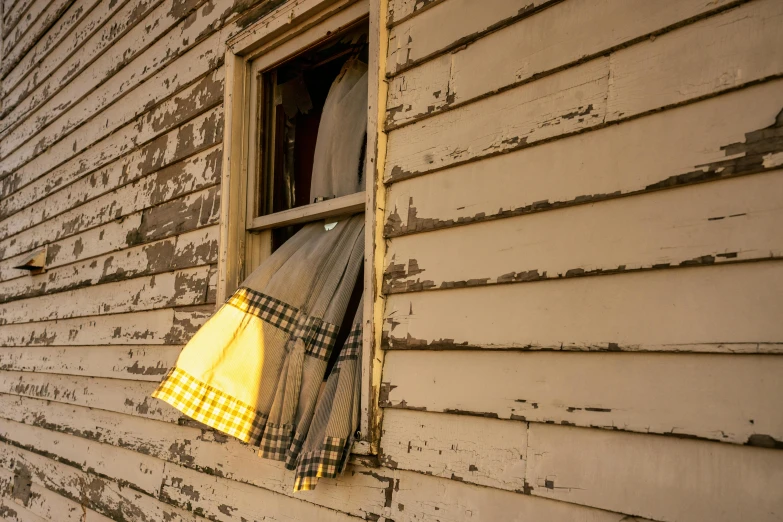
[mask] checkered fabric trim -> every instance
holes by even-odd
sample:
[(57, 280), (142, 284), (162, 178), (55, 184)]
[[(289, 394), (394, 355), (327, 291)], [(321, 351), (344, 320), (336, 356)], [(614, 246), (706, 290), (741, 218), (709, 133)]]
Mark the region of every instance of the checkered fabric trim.
[(294, 307), (267, 295), (248, 288), (242, 287), (234, 293), (227, 303), (246, 313), (255, 315), (264, 321), (292, 335), (293, 339), (301, 338), (304, 342), (306, 347), (305, 354), (323, 360), (328, 360), (337, 337), (339, 326), (315, 317), (309, 317)]
[(362, 331), (361, 327), (352, 329), (348, 336), (338, 358), (338, 362), (346, 360), (353, 360), (358, 359), (362, 344)]
[(294, 430), (294, 426), (286, 424), (281, 425), (273, 423), (267, 423), (260, 445), (258, 455), (264, 458), (281, 461), (285, 461), (287, 452), (291, 444)]
[(293, 438), (291, 446), (288, 451), (285, 466), (289, 470), (296, 470), (298, 460), (306, 439), (307, 433), (301, 433), (297, 431)]
[(299, 316), (299, 311), (298, 309), (270, 296), (245, 287), (241, 287), (228, 299), (227, 304), (235, 307), (244, 312), (252, 314), (257, 316), (266, 322), (281, 329), (287, 333), (291, 333), (297, 325), (297, 320)]
[(339, 329), (338, 325), (328, 323), (316, 318), (311, 318), (313, 320), (306, 334), (307, 338), (305, 341), (306, 346), (305, 355), (307, 355), (325, 361), (329, 359), (332, 349), (336, 341)]
[(295, 474), (294, 491), (305, 491), (314, 489), (319, 478), (334, 478), (342, 471), (350, 449), (351, 440), (335, 437), (325, 437), (323, 445), (320, 450), (305, 453), (301, 455)]
[(266, 420), (265, 415), (239, 400), (197, 379), (177, 367), (173, 367), (153, 393), (153, 397), (163, 400), (186, 415), (206, 425), (251, 444), (257, 444), (263, 433)]

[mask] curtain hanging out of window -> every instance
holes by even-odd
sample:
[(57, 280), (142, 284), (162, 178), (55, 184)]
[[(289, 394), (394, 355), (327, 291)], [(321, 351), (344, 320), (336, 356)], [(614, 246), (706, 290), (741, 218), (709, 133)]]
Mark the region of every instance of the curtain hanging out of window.
[[(342, 346), (334, 347), (363, 263), (364, 215), (339, 220), (333, 228), (324, 226), (324, 221), (308, 224), (282, 245), (243, 282), (241, 286), (188, 343), (153, 395), (200, 422), (257, 447), (261, 457), (282, 461), (295, 472), (295, 491), (313, 489), (319, 478), (335, 476), (343, 471), (358, 423), (360, 389), (361, 309), (359, 305), (350, 334)], [(310, 195), (333, 197), (360, 191), (362, 147), (366, 130), (367, 65), (350, 58), (330, 88), (318, 132)], [(324, 386), (328, 363), (335, 348), (340, 352)]]

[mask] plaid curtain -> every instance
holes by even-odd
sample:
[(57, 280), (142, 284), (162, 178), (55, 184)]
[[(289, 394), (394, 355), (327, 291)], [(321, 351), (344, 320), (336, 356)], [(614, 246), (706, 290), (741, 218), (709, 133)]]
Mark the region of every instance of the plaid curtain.
[[(346, 374), (358, 379), (357, 360), (361, 337), (360, 329), (355, 329), (344, 347), (324, 389), (316, 413), (316, 405), (329, 359), (363, 260), (364, 215), (358, 215), (342, 221), (332, 230), (325, 230), (323, 221), (307, 225), (277, 250), (243, 282), (241, 286), (185, 346), (177, 361), (153, 394), (193, 419), (259, 448), (259, 456), (285, 462), (288, 469), (297, 469), (297, 489), (311, 489), (318, 477), (334, 476), (343, 468), (358, 415), (358, 382), (347, 383)], [(341, 445), (341, 450), (328, 450), (324, 455), (330, 464), (317, 464), (319, 451), (336, 444)], [(311, 421), (318, 432), (311, 441)], [(354, 394), (348, 401), (341, 397), (349, 391)], [(327, 406), (340, 403), (339, 413)], [(299, 457), (304, 446), (305, 452), (307, 464)]]

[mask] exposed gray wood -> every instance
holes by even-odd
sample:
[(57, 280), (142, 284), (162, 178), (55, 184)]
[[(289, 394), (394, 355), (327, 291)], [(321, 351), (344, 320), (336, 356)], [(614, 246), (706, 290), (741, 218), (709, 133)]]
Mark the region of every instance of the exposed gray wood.
[(535, 520), (557, 522), (643, 522), (637, 518), (562, 502), (546, 501), (547, 499), (491, 488), (478, 486), (455, 480), (449, 480), (417, 473), (399, 471), (397, 476), (399, 477), (399, 491), (395, 491), (389, 518), (397, 522), (437, 521), (470, 522), (478, 520), (520, 522)]
[(237, 520), (262, 521), (317, 520), (326, 522), (361, 520), (340, 511), (325, 509), (296, 498), (289, 497), (251, 486), (205, 475), (184, 467), (168, 464), (162, 488), (161, 497), (174, 504), (192, 506), (193, 510), (212, 520), (229, 522)]
[[(124, 68), (112, 76), (86, 97), (71, 105), (63, 103), (61, 96), (68, 100), (74, 99), (85, 88), (79, 83), (73, 83), (48, 101), (37, 113), (49, 114), (48, 108), (52, 103), (56, 109), (67, 105), (68, 111), (61, 115), (55, 110), (51, 117), (53, 121), (41, 129), (50, 119), (39, 115), (26, 121), (0, 142), (1, 170), (9, 172), (29, 163), (36, 163), (42, 155), (52, 155), (62, 162), (77, 154), (105, 136), (147, 111), (151, 105), (181, 90), (216, 66), (222, 59), (222, 54), (218, 56), (214, 53), (220, 34), (216, 33), (195, 46), (167, 67), (137, 86), (139, 79)], [(101, 114), (101, 126), (83, 124), (99, 113)], [(186, 97), (180, 95), (180, 104)], [(201, 100), (196, 99), (197, 107)], [(127, 98), (122, 96), (128, 91)]]
[[(14, 42), (20, 35), (20, 31), (22, 31), (24, 26), (32, 21), (32, 16), (27, 16), (31, 8), (35, 4), (35, 0), (18, 0), (12, 5), (8, 11), (4, 13), (4, 17), (2, 25), (2, 30), (3, 48), (10, 50)], [(44, 5), (48, 2), (44, 1)], [(22, 28), (19, 27), (21, 24)]]
[(0, 410), (4, 418), (137, 451), (202, 473), (244, 483), (364, 518), (383, 513), (393, 488), (388, 478), (369, 468), (352, 464), (340, 479), (321, 479), (315, 491), (293, 494), (293, 472), (285, 470), (283, 463), (258, 457), (254, 448), (212, 430), (174, 424), (165, 424), (144, 418), (107, 411), (67, 405), (57, 402), (0, 394)]
[(385, 173), (386, 181), (409, 177), (488, 155), (528, 146), (536, 142), (602, 124), (606, 113), (606, 98), (610, 68), (609, 58), (603, 57), (500, 94), (390, 132)]
[[(705, 15), (738, 3), (733, 0), (722, 0), (710, 3), (699, 0), (668, 0), (653, 3), (642, 0), (571, 0), (560, 3), (486, 36), (398, 75), (391, 81), (387, 124), (394, 126), (465, 103), (476, 98), (510, 86), (528, 81), (539, 76), (637, 40), (653, 33), (657, 34), (690, 18)], [(455, 0), (449, 0), (448, 6), (434, 8), (429, 15), (419, 16), (395, 29), (406, 28), (408, 37), (398, 52), (408, 52), (411, 60), (430, 55), (445, 46), (441, 43), (443, 18), (435, 15), (438, 10), (453, 11), (452, 17), (465, 16), (463, 24), (474, 23), (469, 15), (462, 14), (466, 9), (485, 11), (483, 3), (468, 2), (463, 10), (451, 5)]]
[(385, 234), (391, 236), (528, 213), (635, 193), (776, 168), (775, 157), (783, 152), (783, 140), (774, 136), (783, 126), (783, 81), (777, 80), (588, 133), (439, 171), (430, 175), (395, 183), (389, 188)]
[[(52, 72), (64, 61), (66, 56), (74, 51), (96, 31), (100, 29), (103, 23), (117, 10), (123, 7), (128, 2), (120, 1), (111, 6), (104, 2), (92, 3), (76, 2), (47, 35), (10, 70), (0, 83), (1, 91), (6, 98), (0, 113), (4, 118), (23, 97), (25, 93), (29, 93), (41, 82), (45, 81)], [(1, 128), (6, 128), (10, 122), (4, 121)]]
[(388, 329), (386, 346), (399, 349), (414, 348), (482, 348), (538, 350), (595, 350), (744, 353), (783, 353), (783, 323), (779, 319), (783, 311), (780, 296), (783, 291), (783, 262), (764, 262), (640, 272), (600, 277), (574, 278), (517, 285), (501, 285), (408, 294), (394, 294), (388, 297), (385, 314)]
[(766, 355), (657, 354), (470, 351), (411, 351), (387, 353), (384, 377), (388, 390), (387, 406), (443, 412), (463, 413), (489, 417), (654, 433), (694, 436), (738, 444), (752, 444), (761, 439), (783, 442), (783, 420), (778, 413), (783, 406), (783, 385), (777, 377), (783, 368), (783, 357)]
[(81, 503), (115, 520), (126, 520), (136, 522), (158, 522), (162, 520), (177, 522), (183, 521), (196, 522), (204, 519), (177, 507), (166, 504), (150, 496), (129, 488), (124, 488), (114, 481), (97, 476), (37, 454), (0, 442), (0, 466), (6, 469), (27, 473), (34, 482), (70, 499)]
[(182, 345), (148, 346), (139, 346), (108, 345), (102, 346), (36, 347), (15, 348), (5, 347), (0, 349), (0, 369), (18, 371), (70, 375), (74, 375), (159, 382), (168, 369), (174, 365), (181, 350)]
[(107, 23), (100, 21), (100, 30), (93, 32), (88, 29), (83, 37), (79, 37), (80, 31), (74, 32), (66, 45), (59, 46), (36, 70), (34, 74), (7, 94), (9, 103), (3, 107), (3, 119), (0, 123), (0, 137), (4, 136), (16, 125), (21, 122), (24, 116), (39, 106), (103, 53), (119, 38), (143, 19), (161, 0), (132, 0), (128, 2), (121, 2), (122, 6), (116, 10)]
[[(203, 190), (130, 215), (124, 218), (50, 244), (47, 250), (47, 267), (61, 266), (124, 249), (128, 247), (150, 242), (216, 224), (219, 210), (219, 187), (214, 186)], [(19, 256), (2, 261), (2, 267), (13, 267)]]
[[(7, 520), (23, 522), (27, 520), (41, 521), (46, 520), (62, 522), (110, 522), (110, 519), (72, 500), (53, 492), (34, 482), (30, 485), (30, 497), (26, 503), (18, 503), (13, 500), (10, 492), (4, 489), (7, 484), (12, 484), (15, 474), (3, 467), (0, 472), (0, 504), (4, 505), (5, 511), (0, 506), (0, 516)], [(8, 509), (15, 511), (23, 510), (29, 518), (9, 517)]]
[(388, 248), (384, 290), (388, 293), (543, 280), (688, 265), (702, 265), (783, 257), (783, 235), (777, 233), (783, 226), (783, 170), (767, 173), (578, 206), (545, 212), (392, 239)]
[(62, 293), (13, 301), (8, 303), (0, 304), (0, 325), (16, 324), (112, 314), (141, 311), (180, 306), (207, 304), (209, 265), (192, 268), (83, 288)]
[[(44, 522), (51, 519), (44, 518), (37, 515), (22, 505), (18, 504), (11, 499), (8, 493), (2, 491), (0, 499), (0, 520), (8, 522)], [(10, 477), (13, 478), (12, 472)], [(38, 487), (35, 491), (38, 492)]]
[[(119, 194), (127, 185), (154, 173), (146, 178), (143, 184), (137, 183), (139, 191), (149, 186), (154, 180), (164, 186), (178, 182), (173, 176), (177, 170), (184, 171), (195, 162), (202, 162), (211, 156), (201, 154), (199, 159), (190, 157), (175, 168), (168, 168), (177, 157), (193, 152), (198, 152), (214, 145), (219, 139), (218, 131), (222, 131), (221, 107), (217, 107), (147, 145), (88, 175), (80, 178), (63, 190), (52, 193), (46, 198), (29, 205), (14, 214), (12, 219), (7, 218), (0, 222), (0, 237), (5, 238), (69, 211), (78, 206), (112, 192)], [(170, 193), (183, 195), (188, 189), (166, 187)], [(17, 196), (6, 208), (21, 200), (23, 191), (14, 194), (7, 202)], [(220, 156), (221, 150), (213, 148), (209, 154)], [(31, 187), (39, 188), (43, 184), (34, 183)], [(160, 202), (160, 197), (154, 197), (153, 201)], [(182, 182), (194, 184), (186, 178)]]
[[(154, 274), (216, 262), (218, 242), (217, 225), (207, 227), (157, 241), (124, 249), (120, 252), (113, 252), (97, 257), (49, 269), (45, 274), (33, 276), (13, 273), (14, 279), (0, 281), (0, 300), (7, 300), (29, 297), (131, 278)], [(11, 271), (3, 261), (0, 265), (0, 274), (4, 276)]]
[(772, 492), (783, 489), (783, 452), (759, 448), (736, 447), (708, 442), (538, 424), (531, 424), (528, 439), (529, 448), (527, 474), (533, 495), (598, 507), (660, 520), (708, 520), (718, 522), (732, 522), (738, 520), (777, 521), (783, 512), (783, 497)]
[[(469, 0), (449, 0), (436, 3), (431, 0), (397, 0), (390, 3), (389, 10), (390, 22), (396, 22), (407, 16), (410, 18), (392, 28), (389, 37), (389, 53), (386, 69), (387, 74), (392, 74), (443, 50), (464, 44), (497, 27), (502, 26), (529, 15), (532, 10), (557, 2), (550, 0), (492, 0), (480, 2), (473, 2)], [(432, 4), (431, 8), (423, 9)]]
[(77, 318), (36, 323), (28, 323), (0, 326), (0, 345), (5, 346), (91, 345), (118, 344), (182, 344), (189, 339), (214, 311), (214, 306), (205, 305), (194, 308), (166, 309), (84, 318)]
[[(38, 225), (24, 227), (22, 232), (0, 241), (0, 250), (6, 258), (25, 251), (32, 250), (44, 243), (49, 243), (81, 233), (107, 223), (156, 206), (214, 185), (219, 181), (222, 156), (222, 148), (218, 145), (122, 187), (57, 216)], [(13, 217), (9, 220), (16, 222), (17, 218)], [(71, 193), (67, 190), (63, 196)]]
[(50, 2), (39, 2), (34, 5), (34, 9), (29, 12), (27, 16), (35, 16), (39, 8), (36, 6), (40, 5), (43, 10), (37, 13), (37, 18), (27, 27), (26, 31), (17, 41), (13, 47), (4, 45), (3, 52), (3, 65), (0, 69), (0, 75), (2, 75), (4, 70), (9, 70), (17, 64), (25, 54), (27, 54), (30, 50), (76, 0), (53, 0)]
[[(93, 0), (85, 2), (74, 2), (68, 9), (52, 26), (34, 45), (28, 52), (21, 56), (0, 82), (0, 93), (5, 94), (15, 87), (32, 69), (40, 64), (48, 54), (62, 44), (75, 28), (90, 16), (93, 10), (100, 2)], [(5, 107), (0, 109), (0, 114), (5, 114)], [(122, 6), (114, 4), (118, 8)], [(0, 72), (4, 71), (0, 66)]]
[[(223, 129), (223, 109), (218, 106), (167, 132), (158, 136), (140, 147), (97, 170), (70, 169), (67, 164), (39, 178), (0, 201), (0, 218), (5, 218), (2, 224), (3, 230), (13, 231), (18, 230), (20, 225), (30, 225), (44, 220), (117, 187), (133, 181), (220, 142)], [(54, 193), (66, 187), (68, 191), (55, 197)], [(14, 220), (5, 222), (6, 218), (16, 213)]]
[(154, 496), (159, 494), (163, 477), (164, 461), (129, 450), (98, 443), (79, 437), (59, 433), (45, 429), (3, 419), (0, 419), (0, 436), (3, 440), (34, 451), (46, 454), (79, 469), (111, 477), (145, 493)]
[[(523, 491), (525, 487), (525, 462), (527, 450), (527, 424), (520, 422), (508, 422), (492, 419), (451, 415), (442, 415), (426, 412), (398, 409), (387, 409), (384, 414), (381, 463), (393, 469), (406, 469), (453, 480), (458, 480), (510, 491)], [(395, 364), (398, 357), (391, 357), (387, 364)]]
[[(578, 66), (393, 131), (389, 138), (390, 151), (386, 167), (386, 180), (412, 176), (451, 165), (525, 147), (535, 142), (603, 125), (605, 121), (614, 121), (702, 98), (783, 73), (783, 59), (779, 53), (767, 53), (762, 50), (783, 47), (783, 32), (777, 30), (783, 15), (783, 5), (773, 0), (752, 2), (665, 34), (652, 41), (646, 41)], [(682, 48), (705, 49), (694, 62), (689, 61)], [(659, 59), (668, 61), (666, 67), (657, 67)]]
[(0, 393), (43, 399), (71, 405), (76, 405), (143, 417), (176, 424), (181, 416), (180, 412), (162, 401), (150, 397), (158, 383), (107, 378), (58, 375), (28, 372), (0, 371)]
[(86, 174), (129, 152), (168, 131), (178, 123), (186, 121), (212, 108), (219, 103), (223, 88), (223, 69), (218, 69), (162, 103), (110, 135), (104, 137), (92, 147), (63, 163), (58, 151), (62, 152), (67, 159), (73, 151), (63, 140), (46, 152), (36, 157), (36, 160), (14, 171), (11, 175), (0, 182), (4, 196), (12, 193), (30, 183), (56, 167), (59, 173), (76, 171), (82, 174)]

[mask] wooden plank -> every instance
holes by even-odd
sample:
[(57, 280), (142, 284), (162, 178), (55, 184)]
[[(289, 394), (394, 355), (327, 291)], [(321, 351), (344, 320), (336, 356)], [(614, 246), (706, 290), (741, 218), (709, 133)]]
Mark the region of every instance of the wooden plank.
[(26, 372), (0, 371), (0, 393), (29, 397), (109, 411), (176, 424), (182, 416), (180, 412), (167, 404), (150, 396), (158, 383), (107, 378), (58, 375)]
[(10, 48), (12, 43), (12, 39), (15, 35), (16, 31), (15, 30), (20, 23), (24, 24), (25, 16), (30, 8), (35, 2), (35, 0), (17, 0), (4, 14), (2, 27), (3, 47), (6, 48)]
[(325, 509), (299, 499), (282, 495), (248, 485), (210, 476), (179, 466), (168, 464), (160, 497), (173, 504), (192, 506), (193, 510), (211, 520), (228, 522), (237, 520), (260, 521), (318, 520), (327, 522), (338, 521), (356, 521), (357, 518), (336, 510)]
[[(418, 473), (398, 471), (399, 488), (394, 494), (389, 518), (397, 522), (439, 521), (468, 522), (480, 520), (518, 522), (527, 522), (533, 520), (544, 520), (554, 522), (619, 522), (630, 519), (621, 514), (598, 510), (563, 502), (557, 502), (538, 497), (491, 488), (478, 486), (455, 480), (450, 480)], [(640, 519), (634, 518), (634, 522), (645, 522)]]
[(98, 26), (92, 25), (83, 33), (78, 30), (73, 33), (67, 44), (58, 46), (40, 66), (35, 68), (32, 75), (12, 90), (6, 92), (8, 104), (4, 104), (2, 115), (3, 119), (0, 123), (0, 137), (4, 137), (27, 114), (36, 108), (105, 52), (114, 42), (137, 24), (159, 4), (161, 0), (132, 0), (128, 2), (121, 2), (116, 11), (109, 7), (109, 11), (114, 11), (113, 16), (107, 20), (104, 16)]
[[(508, 27), (503, 28), (395, 76), (390, 85), (386, 125), (394, 127), (430, 114), (453, 108), (485, 95), (520, 84), (630, 44), (675, 28), (687, 20), (721, 11), (739, 2), (729, 0), (707, 3), (697, 0), (668, 0), (652, 3), (641, 0), (570, 0), (539, 11)], [(432, 56), (447, 46), (441, 42), (443, 18), (437, 11), (450, 10), (455, 17), (467, 10), (484, 12), (484, 5), (468, 2), (463, 10), (454, 6), (433, 8), (428, 15), (419, 16), (395, 29), (407, 28), (399, 52), (408, 53), (412, 62), (421, 62), (421, 57)], [(465, 17), (463, 24), (473, 23), (469, 14)], [(432, 40), (440, 42), (434, 46)]]
[(125, 449), (99, 443), (85, 439), (3, 419), (0, 419), (0, 435), (3, 441), (41, 453), (82, 470), (110, 477), (152, 496), (156, 496), (160, 493), (163, 476), (164, 462), (156, 458)]
[(783, 452), (759, 448), (736, 447), (706, 442), (531, 423), (529, 435), (528, 481), (534, 495), (661, 520), (708, 520), (718, 522), (742, 520), (767, 521), (779, 520), (783, 509), (783, 497), (769, 493), (783, 489)]
[(779, 168), (775, 159), (783, 150), (783, 118), (779, 117), (783, 102), (783, 81), (777, 80), (595, 131), (458, 166), (415, 179), (393, 183), (388, 192), (385, 232), (387, 237), (522, 214), (713, 179)]
[[(123, 7), (128, 0), (111, 5), (101, 2), (91, 4), (76, 2), (47, 35), (29, 52), (21, 60), (13, 69), (9, 70), (0, 83), (0, 90), (6, 98), (0, 114), (4, 118), (26, 94), (32, 92), (38, 84), (46, 80), (53, 71), (66, 60), (68, 56), (102, 27), (104, 22), (110, 18), (112, 14)], [(10, 122), (4, 122), (0, 128), (6, 128)]]
[(7, 520), (23, 522), (27, 520), (41, 521), (54, 520), (61, 522), (110, 522), (110, 519), (72, 500), (53, 492), (33, 482), (30, 486), (30, 496), (26, 503), (18, 503), (13, 501), (9, 491), (4, 490), (5, 486), (13, 483), (15, 474), (3, 468), (0, 471), (0, 504), (13, 511), (21, 509), (30, 514), (28, 518), (21, 518), (8, 515), (8, 511), (3, 511), (3, 507), (0, 507), (0, 517), (5, 516)]
[(107, 345), (103, 346), (38, 347), (12, 348), (8, 347), (0, 349), (0, 369), (16, 371), (98, 377), (159, 382), (168, 369), (174, 365), (181, 350), (182, 345), (158, 346), (137, 346)]
[(601, 124), (605, 116), (610, 63), (608, 58), (600, 58), (497, 95), (390, 132), (388, 142), (388, 154), (385, 169), (385, 181), (394, 181), (481, 157), (528, 146), (536, 142), (574, 132)]
[(783, 236), (777, 233), (783, 226), (783, 170), (619, 199), (481, 223), (472, 226), (450, 228), (426, 234), (416, 234), (391, 239), (387, 253), (384, 291), (388, 293), (543, 280), (690, 265), (702, 265), (783, 257)]
[[(39, 247), (45, 243), (51, 243), (80, 233), (181, 197), (201, 191), (218, 183), (220, 179), (222, 155), (222, 147), (218, 145), (188, 158), (101, 196), (53, 218), (36, 225), (29, 225), (20, 232), (0, 241), (0, 250), (5, 258)], [(63, 194), (64, 198), (70, 191), (66, 189)], [(11, 217), (8, 221), (16, 221), (16, 217)]]
[(0, 520), (8, 522), (44, 522), (51, 519), (42, 518), (26, 508), (6, 498), (0, 498)]
[[(93, 0), (85, 2), (74, 2), (68, 9), (36, 43), (29, 51), (19, 58), (12, 69), (8, 70), (0, 82), (0, 94), (4, 95), (9, 92), (30, 73), (32, 69), (40, 64), (50, 52), (61, 45), (65, 46), (70, 33), (82, 24), (92, 15), (92, 11), (99, 5), (99, 1)], [(123, 5), (119, 1), (114, 7), (119, 8)], [(5, 108), (3, 107), (0, 114), (5, 114)], [(90, 31), (83, 33), (88, 36)], [(0, 73), (4, 69), (0, 67)]]
[[(137, 86), (138, 79), (121, 70), (80, 101), (70, 106), (64, 114), (53, 113), (52, 122), (48, 123), (49, 118), (39, 115), (33, 119), (28, 119), (0, 141), (1, 168), (8, 172), (36, 162), (43, 155), (51, 154), (62, 162), (84, 150), (110, 133), (148, 111), (150, 106), (185, 88), (215, 67), (223, 56), (214, 54), (221, 34), (214, 33), (152, 77)], [(55, 96), (36, 113), (49, 114), (46, 108), (63, 96), (72, 100), (84, 87), (79, 83), (72, 83)], [(101, 125), (90, 125), (89, 121), (100, 112)], [(54, 106), (58, 108), (64, 104), (60, 102)]]
[[(59, 190), (13, 214), (13, 219), (0, 220), (0, 238), (5, 238), (56, 217), (88, 202), (95, 203), (95, 199), (112, 192), (118, 195), (132, 182), (141, 190), (155, 179), (164, 186), (176, 182), (171, 177), (177, 170), (186, 171), (196, 162), (203, 161), (209, 154), (218, 155), (223, 153), (219, 148), (213, 148), (219, 138), (218, 131), (222, 131), (221, 108), (217, 107), (198, 117), (148, 145), (133, 152), (86, 176), (80, 178), (68, 186), (68, 190)], [(195, 150), (197, 157), (188, 156), (174, 168), (171, 156), (180, 156)], [(177, 188), (168, 192), (182, 195), (187, 191)], [(194, 180), (184, 180), (192, 191)], [(209, 153), (198, 154), (206, 149), (210, 149)], [(137, 182), (142, 178), (146, 180), (143, 184)], [(161, 201), (160, 197), (154, 197), (154, 201)], [(11, 197), (23, 195), (18, 192)], [(175, 140), (169, 143), (169, 136)]]
[(293, 494), (293, 472), (284, 469), (283, 463), (258, 457), (254, 448), (210, 429), (174, 424), (166, 424), (140, 417), (43, 400), (0, 394), (0, 411), (4, 417), (16, 421), (141, 452), (201, 473), (247, 484), (368, 519), (383, 514), (389, 497), (394, 491), (382, 469), (374, 470), (358, 464), (350, 464), (345, 474), (340, 479), (321, 479), (315, 491)]
[[(75, 0), (53, 0), (50, 2), (36, 2), (28, 16), (35, 16), (39, 5), (42, 10), (37, 13), (37, 18), (31, 22), (26, 30), (19, 38), (13, 46), (3, 46), (4, 56), (2, 68), (0, 68), (0, 74), (3, 74), (1, 70), (9, 70), (17, 64), (44, 35), (65, 12), (73, 4)], [(21, 24), (17, 28), (21, 28)]]
[(206, 300), (208, 289), (210, 266), (202, 266), (183, 270), (136, 278), (49, 295), (18, 300), (0, 304), (0, 325), (19, 324), (55, 320), (152, 310), (171, 307), (208, 304)]
[[(783, 48), (783, 4), (775, 0), (758, 0), (744, 5), (678, 30), (619, 51), (612, 56), (612, 80), (609, 91), (607, 122), (710, 95), (783, 73), (783, 55), (765, 50)], [(699, 53), (683, 53), (682, 49), (700, 49)]]
[(410, 16), (431, 2), (427, 2), (416, 0), (388, 0), (387, 5), (386, 21), (388, 25), (390, 25), (401, 22), (401, 20)]
[[(525, 469), (527, 449), (527, 424), (520, 422), (505, 422), (500, 420), (450, 415), (441, 415), (427, 412), (398, 409), (387, 409), (384, 414), (381, 463), (389, 468), (410, 470), (434, 476), (512, 491), (524, 491)], [(390, 358), (389, 363), (395, 363), (397, 358)]]
[[(205, 264), (217, 263), (218, 234), (217, 225), (212, 226), (156, 241), (128, 248), (120, 252), (115, 252), (51, 269), (44, 274), (32, 276), (21, 274), (13, 274), (17, 278), (0, 282), (0, 300), (9, 300), (63, 291), (135, 277), (150, 275)], [(6, 264), (0, 264), (5, 269), (0, 272), (5, 275), (8, 268)]]
[(176, 522), (184, 521), (195, 522), (205, 520), (183, 509), (166, 504), (150, 496), (129, 488), (124, 488), (118, 483), (58, 462), (38, 454), (0, 442), (0, 464), (3, 468), (30, 476), (34, 482), (74, 501), (82, 504), (105, 515), (114, 520), (124, 520), (138, 522), (157, 522), (161, 520)]
[[(497, 418), (663, 434), (694, 436), (737, 444), (753, 444), (760, 440), (783, 441), (783, 420), (778, 413), (783, 405), (783, 385), (776, 377), (783, 368), (783, 358), (769, 355), (745, 355), (586, 353), (475, 351), (408, 351), (387, 353), (384, 377), (389, 391), (385, 406), (469, 414)], [(666, 386), (660, 385), (664, 375)]]
[(407, 294), (393, 294), (387, 298), (385, 317), (387, 325), (386, 346), (393, 349), (472, 348), (590, 351), (594, 350), (743, 353), (783, 353), (783, 324), (779, 319), (783, 311), (779, 297), (783, 291), (783, 262), (766, 262), (687, 268), (538, 282), (524, 285), (503, 285)]
[[(93, 170), (101, 167), (168, 131), (177, 124), (187, 121), (205, 112), (219, 104), (223, 88), (223, 69), (217, 69), (208, 75), (152, 109), (115, 132), (104, 137), (91, 148), (63, 163), (57, 155), (57, 151), (66, 148), (67, 142), (60, 142), (46, 153), (39, 156), (37, 160), (18, 169), (0, 182), (0, 189), (4, 195), (8, 195), (30, 183), (57, 167), (60, 173), (76, 171), (80, 174), (86, 174)], [(62, 152), (68, 157), (69, 152)]]
[(25, 323), (0, 326), (0, 346), (60, 346), (119, 344), (184, 344), (214, 312), (213, 304), (194, 308), (164, 309), (94, 317), (68, 319), (35, 323)]
[[(115, 221), (48, 245), (47, 256), (47, 267), (57, 267), (161, 239), (216, 224), (218, 219), (219, 187), (215, 186), (203, 190), (127, 216), (122, 220)], [(1, 265), (8, 268), (12, 267), (22, 255), (4, 260)]]
[[(434, 3), (430, 0), (418, 0), (414, 2), (407, 0), (397, 0), (389, 4), (389, 18), (391, 23), (397, 23), (391, 29), (389, 35), (389, 46), (386, 70), (388, 76), (409, 67), (445, 50), (463, 45), (496, 28), (505, 26), (528, 16), (542, 7), (556, 3), (552, 0), (491, 0), (478, 3), (467, 0), (451, 0)], [(401, 24), (397, 22), (407, 17)]]
[[(783, 32), (778, 31), (783, 9), (776, 0), (761, 0), (749, 3), (642, 43), (541, 79), (392, 131), (389, 137), (389, 154), (386, 166), (386, 180), (398, 179), (529, 146), (535, 142), (571, 134), (656, 110), (685, 103), (783, 74), (783, 56), (759, 50), (782, 47)], [(706, 49), (699, 54), (698, 63), (670, 64), (664, 69), (671, 75), (662, 77), (656, 68), (657, 58), (674, 61), (683, 48)], [(743, 43), (735, 47), (728, 43), (737, 40)]]
[[(39, 178), (0, 201), (0, 218), (4, 219), (0, 224), (7, 230), (14, 230), (12, 223), (33, 223), (49, 218), (114, 188), (133, 181), (220, 142), (223, 130), (223, 109), (218, 106), (169, 131), (158, 136), (140, 147), (96, 170), (73, 169), (73, 164), (68, 163)], [(67, 186), (70, 190), (58, 196), (52, 195)], [(5, 223), (6, 218), (16, 213), (15, 220)]]

